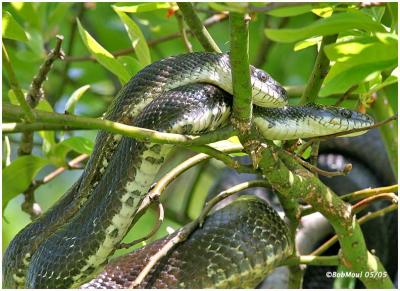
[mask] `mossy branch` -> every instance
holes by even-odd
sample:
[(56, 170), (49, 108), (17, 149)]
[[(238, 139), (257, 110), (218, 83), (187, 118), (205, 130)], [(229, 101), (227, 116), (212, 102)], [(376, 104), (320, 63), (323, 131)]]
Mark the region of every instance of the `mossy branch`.
[[(352, 214), (350, 205), (344, 202), (318, 179), (310, 172), (301, 166), (289, 155), (283, 152), (279, 152), (272, 143), (268, 142), (268, 145), (260, 143), (257, 151), (260, 156), (260, 168), (273, 188), (280, 192), (284, 196), (293, 198), (302, 199), (325, 216), (332, 225), (338, 236), (341, 247), (340, 258), (340, 262), (354, 272), (364, 272), (368, 271), (379, 272), (384, 272), (385, 270), (378, 258), (374, 256), (368, 251), (360, 226), (357, 222)], [(367, 288), (394, 288), (389, 278), (364, 278), (360, 278)]]

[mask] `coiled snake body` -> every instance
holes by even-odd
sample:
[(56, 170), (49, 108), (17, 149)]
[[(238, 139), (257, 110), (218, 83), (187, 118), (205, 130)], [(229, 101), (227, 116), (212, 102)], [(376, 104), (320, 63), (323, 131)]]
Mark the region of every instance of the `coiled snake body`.
[[(101, 131), (98, 135), (93, 153), (81, 177), (54, 207), (22, 230), (11, 242), (3, 257), (3, 287), (56, 288), (65, 288), (77, 286), (89, 279), (114, 251), (130, 227), (138, 207), (151, 185), (171, 146), (140, 142), (134, 139), (114, 135)], [(111, 120), (161, 131), (189, 134), (201, 134), (225, 125), (229, 119), (232, 89), (231, 75), (228, 54), (194, 53), (165, 59), (148, 66), (131, 79), (120, 92), (105, 117)], [(366, 115), (344, 109), (309, 105), (301, 107), (287, 107), (272, 109), (254, 108), (254, 122), (267, 139), (288, 139), (328, 134), (371, 125), (374, 121)], [(286, 94), (283, 88), (265, 72), (251, 66), (251, 76), (253, 92), (253, 100), (256, 105), (271, 107), (283, 107), (286, 103)], [(272, 266), (284, 255), (274, 250), (286, 240), (285, 236), (276, 238), (276, 242), (266, 245), (269, 251), (268, 264)], [(290, 248), (285, 248), (284, 254), (290, 253)], [(192, 278), (181, 278), (183, 283)], [(251, 268), (246, 268), (244, 272), (251, 272)], [(269, 229), (265, 231), (274, 236)]]

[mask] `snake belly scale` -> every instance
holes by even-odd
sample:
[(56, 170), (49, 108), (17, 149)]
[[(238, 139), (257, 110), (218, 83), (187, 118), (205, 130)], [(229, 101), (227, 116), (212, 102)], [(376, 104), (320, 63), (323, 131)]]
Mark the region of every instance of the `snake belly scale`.
[[(128, 230), (139, 204), (144, 197), (171, 146), (146, 143), (100, 131), (96, 139), (96, 144), (92, 155), (81, 177), (56, 205), (35, 221), (27, 226), (13, 239), (3, 258), (3, 282), (5, 287), (54, 288), (65, 288), (77, 286), (90, 278), (115, 250), (116, 245), (124, 236)], [(201, 53), (192, 53), (162, 60), (147, 67), (130, 80), (120, 92), (105, 116), (108, 119), (147, 128), (176, 133), (195, 134), (213, 130), (226, 124), (229, 117), (232, 88), (229, 58), (227, 54)], [(315, 108), (311, 112), (326, 134), (369, 125), (373, 122), (368, 116), (354, 112), (346, 113), (333, 108)], [(265, 72), (252, 67), (251, 75), (254, 103), (261, 106), (282, 107), (287, 103), (285, 90)], [(303, 125), (305, 120), (304, 115), (297, 113), (305, 111), (305, 106), (293, 110), (282, 108), (281, 114), (304, 121), (296, 124), (297, 129)], [(274, 138), (274, 125), (270, 123), (261, 130), (267, 138)], [(315, 128), (309, 127), (307, 133), (309, 137)], [(269, 112), (260, 110), (260, 115), (265, 117)], [(298, 130), (295, 138), (305, 133)], [(286, 131), (294, 125), (288, 123)], [(198, 82), (212, 84), (218, 86), (206, 85)], [(349, 122), (342, 124), (343, 118)]]

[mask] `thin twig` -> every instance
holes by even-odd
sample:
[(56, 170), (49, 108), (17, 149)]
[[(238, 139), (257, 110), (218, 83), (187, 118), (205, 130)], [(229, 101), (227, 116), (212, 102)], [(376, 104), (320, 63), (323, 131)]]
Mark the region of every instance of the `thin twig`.
[(188, 25), (197, 39), (198, 39), (201, 44), (206, 51), (217, 52), (221, 52), (221, 51), (216, 43), (208, 32), (205, 26), (204, 26), (194, 10), (192, 4), (189, 2), (176, 2), (179, 8), (184, 16), (185, 21)]
[(224, 191), (220, 193), (208, 202), (200, 214), (197, 219), (179, 229), (163, 246), (163, 247), (150, 257), (147, 264), (141, 271), (132, 284), (128, 287), (129, 289), (134, 288), (142, 283), (143, 279), (148, 275), (151, 270), (157, 263), (162, 258), (167, 255), (169, 251), (173, 248), (179, 243), (186, 240), (195, 229), (200, 226), (201, 227), (208, 214), (214, 206), (222, 200), (242, 190), (254, 187), (264, 187), (269, 184), (264, 180), (255, 180), (239, 184)]
[[(77, 14), (72, 18), (72, 22), (70, 24), (70, 31), (67, 45), (65, 53), (67, 57), (73, 53), (73, 49), (75, 42), (76, 35), (77, 29), (77, 23), (76, 19), (80, 19), (82, 21), (85, 10), (86, 11), (83, 3), (80, 3), (79, 6)], [(62, 96), (62, 95), (67, 84), (71, 79), (68, 75), (68, 71), (70, 67), (71, 63), (66, 61), (65, 61), (61, 73), (60, 71), (60, 76), (61, 80), (59, 86), (59, 87), (55, 96)]]
[(185, 28), (182, 14), (180, 12), (176, 12), (175, 15), (175, 16), (177, 20), (180, 34), (182, 37), (183, 42), (188, 52), (193, 52), (192, 44), (190, 42)]
[[(178, 177), (183, 173), (192, 167), (203, 161), (210, 159), (211, 157), (207, 155), (202, 153), (192, 157), (181, 163), (178, 166), (171, 170), (165, 175), (154, 185), (146, 196), (141, 203), (138, 209), (132, 222), (131, 227), (135, 224), (140, 217), (145, 213), (147, 209), (155, 199), (161, 199), (161, 195), (170, 184)], [(220, 152), (230, 153), (239, 152), (244, 148), (240, 145), (235, 145), (229, 146), (224, 146), (224, 148), (219, 148)]]
[(85, 154), (81, 154), (83, 155), (80, 155), (68, 162), (66, 166), (63, 166), (58, 168), (47, 175), (42, 179), (40, 180), (36, 180), (32, 181), (27, 190), (28, 191), (34, 191), (41, 186), (48, 183), (68, 169), (71, 170), (82, 169), (82, 168), (78, 166), (82, 161), (86, 160), (89, 156), (90, 155)]
[(302, 156), (307, 149), (309, 147), (313, 144), (314, 140), (313, 141), (312, 139), (307, 141), (298, 148), (296, 153), (298, 156)]
[(394, 185), (388, 186), (383, 187), (371, 188), (361, 190), (346, 194), (341, 196), (341, 199), (345, 201), (350, 202), (357, 200), (366, 198), (375, 195), (383, 193), (387, 193), (396, 192), (398, 191), (398, 184)]
[[(388, 213), (397, 209), (398, 208), (398, 204), (393, 204), (391, 205), (374, 212), (366, 214), (357, 220), (360, 225), (361, 225), (372, 219), (382, 216)], [(322, 245), (312, 252), (310, 255), (318, 256), (325, 252), (327, 250), (332, 246), (338, 241), (338, 237), (339, 236), (335, 235), (327, 241)]]
[(310, 170), (312, 172), (324, 176), (328, 177), (343, 176), (347, 175), (351, 170), (352, 169), (352, 165), (347, 163), (341, 171), (334, 171), (332, 172), (323, 170), (303, 160), (298, 156), (297, 155), (285, 150), (286, 153), (290, 155), (298, 162), (303, 166)]
[(255, 173), (255, 171), (251, 166), (243, 165), (238, 161), (227, 154), (207, 145), (202, 145), (204, 146), (192, 146), (189, 148), (198, 152), (204, 153), (222, 162), (227, 166), (239, 172), (240, 173)]
[[(148, 234), (141, 238), (128, 243), (119, 243), (119, 245), (115, 248), (120, 249), (124, 248), (127, 249), (137, 244), (147, 240), (153, 236), (158, 231), (161, 226), (164, 219), (164, 209), (162, 204), (158, 201), (153, 205), (156, 205), (157, 220), (151, 231)], [(154, 200), (158, 200), (158, 197), (157, 199)]]
[[(232, 128), (227, 127), (219, 129), (213, 132), (204, 134), (200, 136), (193, 136), (161, 132), (148, 129), (132, 126), (117, 122), (95, 118), (83, 117), (70, 114), (66, 115), (57, 113), (34, 110), (40, 129), (47, 128), (55, 129), (57, 124), (59, 129), (67, 128), (84, 129), (91, 129), (98, 130), (102, 129), (112, 133), (119, 134), (137, 139), (141, 141), (148, 142), (175, 144), (181, 144), (186, 146), (206, 144), (217, 141), (227, 139), (236, 133)], [(3, 106), (3, 118), (19, 119), (25, 116), (20, 107), (4, 103)], [(27, 127), (31, 132), (36, 127), (23, 123), (7, 123), (2, 125), (3, 133), (13, 133), (25, 131)], [(46, 123), (53, 125), (46, 127)]]
[[(149, 47), (153, 47), (158, 45), (161, 43), (178, 38), (182, 35), (178, 32), (172, 33), (161, 37), (156, 39), (151, 39), (147, 42)], [(207, 28), (213, 26), (213, 25), (228, 19), (228, 13), (220, 13), (212, 16), (204, 21), (204, 26)], [(66, 62), (91, 61), (95, 61), (94, 57), (90, 55), (83, 56), (66, 56), (65, 59)], [(131, 47), (111, 52), (114, 57), (116, 57), (130, 54), (135, 50)], [(192, 30), (186, 30), (187, 33), (193, 34)]]
[(355, 85), (351, 87), (341, 96), (340, 97), (336, 102), (334, 106), (338, 106), (352, 94), (352, 92), (358, 88), (358, 85)]
[[(380, 194), (385, 194), (389, 193), (394, 194), (398, 189), (398, 185), (393, 185), (391, 186), (382, 187), (376, 188), (372, 188), (374, 189), (369, 188), (342, 195), (340, 197), (343, 201), (350, 202), (374, 196)], [(302, 208), (301, 215), (302, 217), (313, 213), (317, 211), (311, 206), (307, 206)]]
[(398, 204), (398, 200), (397, 196), (393, 193), (383, 193), (368, 197), (360, 201), (354, 205), (352, 207), (352, 213), (355, 214), (361, 211), (367, 207), (372, 203), (379, 200), (388, 200), (392, 202), (394, 204)]
[(336, 266), (340, 264), (340, 260), (338, 256), (337, 255), (329, 256), (324, 256), (306, 255), (302, 255), (300, 256), (290, 257), (282, 263), (281, 262), (280, 266), (297, 266), (303, 264), (315, 266)]
[(32, 108), (36, 107), (36, 106), (39, 101), (44, 95), (42, 86), (44, 82), (47, 78), (47, 76), (51, 68), (51, 67), (55, 60), (64, 58), (64, 54), (61, 50), (61, 47), (64, 37), (60, 35), (56, 35), (56, 45), (54, 49), (49, 53), (44, 63), (40, 67), (38, 72), (33, 79), (30, 88), (29, 92), (27, 94), (27, 99), (26, 97), (28, 103)]
[[(316, 167), (317, 167), (318, 158), (320, 143), (320, 141), (316, 141), (312, 143), (311, 149), (310, 160), (310, 164)], [(316, 174), (318, 178), (318, 173), (316, 173)], [(348, 167), (346, 164), (345, 168)], [(351, 171), (351, 168), (350, 169)]]
[(182, 202), (184, 214), (183, 213), (184, 218), (189, 219), (190, 219), (189, 214), (189, 206), (192, 205), (192, 199), (194, 199), (194, 194), (201, 180), (201, 178), (205, 172), (206, 172), (209, 165), (209, 161), (207, 160), (200, 165), (196, 176), (189, 190), (187, 196), (186, 194)]

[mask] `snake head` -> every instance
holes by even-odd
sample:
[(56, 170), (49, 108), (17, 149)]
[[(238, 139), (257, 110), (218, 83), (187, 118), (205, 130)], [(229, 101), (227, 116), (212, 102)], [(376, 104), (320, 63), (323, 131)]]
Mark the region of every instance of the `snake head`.
[(262, 107), (284, 107), (287, 103), (287, 93), (283, 86), (276, 81), (266, 72), (253, 66), (250, 66), (250, 71), (252, 88), (253, 102), (255, 104)]
[[(367, 114), (347, 109), (346, 108), (334, 107), (329, 106), (324, 108), (325, 110), (323, 115), (322, 113), (322, 118), (326, 121), (324, 121), (327, 126), (334, 126), (340, 127), (342, 131), (354, 129), (358, 129), (369, 126), (374, 125), (375, 122), (374, 119)], [(367, 131), (360, 131), (352, 133), (342, 136), (354, 136), (361, 135)]]
[[(344, 108), (329, 106), (312, 105), (308, 104), (307, 106), (310, 108), (314, 107), (316, 110), (316, 117), (325, 128), (333, 133), (337, 132), (350, 130), (363, 128), (365, 127), (372, 126), (375, 122), (373, 118), (366, 114)], [(342, 136), (354, 136), (361, 135), (367, 131), (360, 131), (352, 133)]]

